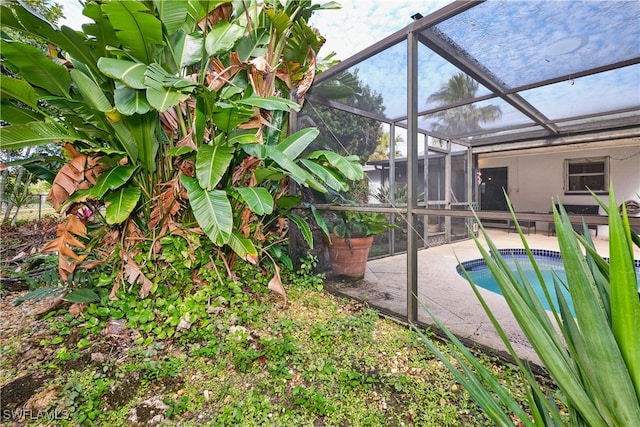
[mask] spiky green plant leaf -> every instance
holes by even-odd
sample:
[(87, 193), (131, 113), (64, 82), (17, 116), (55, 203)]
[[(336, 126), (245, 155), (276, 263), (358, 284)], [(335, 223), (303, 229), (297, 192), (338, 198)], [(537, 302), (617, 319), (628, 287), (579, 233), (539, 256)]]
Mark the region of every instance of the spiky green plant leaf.
[(637, 401), (640, 402), (640, 306), (638, 284), (633, 257), (632, 242), (628, 220), (625, 209), (622, 217), (610, 212), (617, 212), (617, 203), (612, 185), (609, 197), (609, 226), (611, 301), (611, 320), (613, 333), (618, 344), (636, 392)]
[(88, 303), (100, 301), (100, 297), (97, 293), (90, 289), (73, 289), (68, 293), (64, 296), (64, 300), (74, 303)]

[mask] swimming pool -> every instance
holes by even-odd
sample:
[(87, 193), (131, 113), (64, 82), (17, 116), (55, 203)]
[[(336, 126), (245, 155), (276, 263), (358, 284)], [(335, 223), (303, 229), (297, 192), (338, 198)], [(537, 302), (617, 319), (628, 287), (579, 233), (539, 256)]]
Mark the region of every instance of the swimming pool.
[[(541, 272), (552, 299), (557, 308), (556, 296), (553, 278), (555, 273), (562, 281), (566, 282), (566, 277), (559, 251), (532, 249), (531, 251)], [(516, 260), (534, 289), (545, 309), (550, 310), (541, 285), (524, 249), (500, 249), (500, 253), (513, 271), (517, 273)], [(475, 284), (483, 288), (501, 295), (501, 291), (489, 269), (484, 259), (470, 260), (461, 264), (469, 274)], [(562, 288), (563, 293), (573, 314), (573, 307), (569, 293), (566, 289)], [(640, 260), (635, 260), (636, 271), (639, 282), (638, 286), (640, 291)], [(460, 275), (464, 277), (460, 264), (456, 269)]]

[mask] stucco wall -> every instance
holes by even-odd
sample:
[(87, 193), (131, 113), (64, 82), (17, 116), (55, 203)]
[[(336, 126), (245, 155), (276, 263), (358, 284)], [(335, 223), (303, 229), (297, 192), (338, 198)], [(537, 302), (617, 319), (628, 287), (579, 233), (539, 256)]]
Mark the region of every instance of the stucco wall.
[[(591, 195), (564, 195), (564, 159), (609, 156), (610, 161), (610, 178), (613, 184), (618, 202), (632, 199), (637, 200), (640, 193), (640, 138), (605, 143), (573, 145), (551, 149), (479, 155), (479, 168), (508, 167), (508, 193), (517, 211), (549, 212), (553, 200), (558, 200), (565, 204), (580, 204), (591, 205), (596, 203)], [(607, 227), (601, 226), (598, 230), (598, 236), (607, 237)], [(538, 233), (546, 229), (546, 224), (538, 223)], [(602, 194), (602, 199), (608, 203), (608, 196)]]

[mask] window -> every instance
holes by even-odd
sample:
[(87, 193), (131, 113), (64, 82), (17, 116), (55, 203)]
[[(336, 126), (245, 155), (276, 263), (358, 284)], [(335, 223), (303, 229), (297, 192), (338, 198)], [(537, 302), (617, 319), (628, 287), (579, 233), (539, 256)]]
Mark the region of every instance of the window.
[(609, 161), (609, 157), (598, 157), (596, 158), (572, 159), (565, 160), (565, 193), (572, 194), (584, 194), (591, 190), (595, 192), (608, 192)]

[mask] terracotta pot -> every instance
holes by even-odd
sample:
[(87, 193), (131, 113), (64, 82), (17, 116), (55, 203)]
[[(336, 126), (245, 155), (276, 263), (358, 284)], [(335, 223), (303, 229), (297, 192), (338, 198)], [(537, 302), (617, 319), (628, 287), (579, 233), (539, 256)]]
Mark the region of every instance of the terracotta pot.
[(364, 277), (368, 255), (373, 242), (373, 236), (358, 238), (354, 238), (346, 239), (338, 237), (332, 234), (331, 236), (332, 244), (328, 246), (332, 270), (334, 274), (342, 276), (347, 276), (354, 279), (360, 279)]

